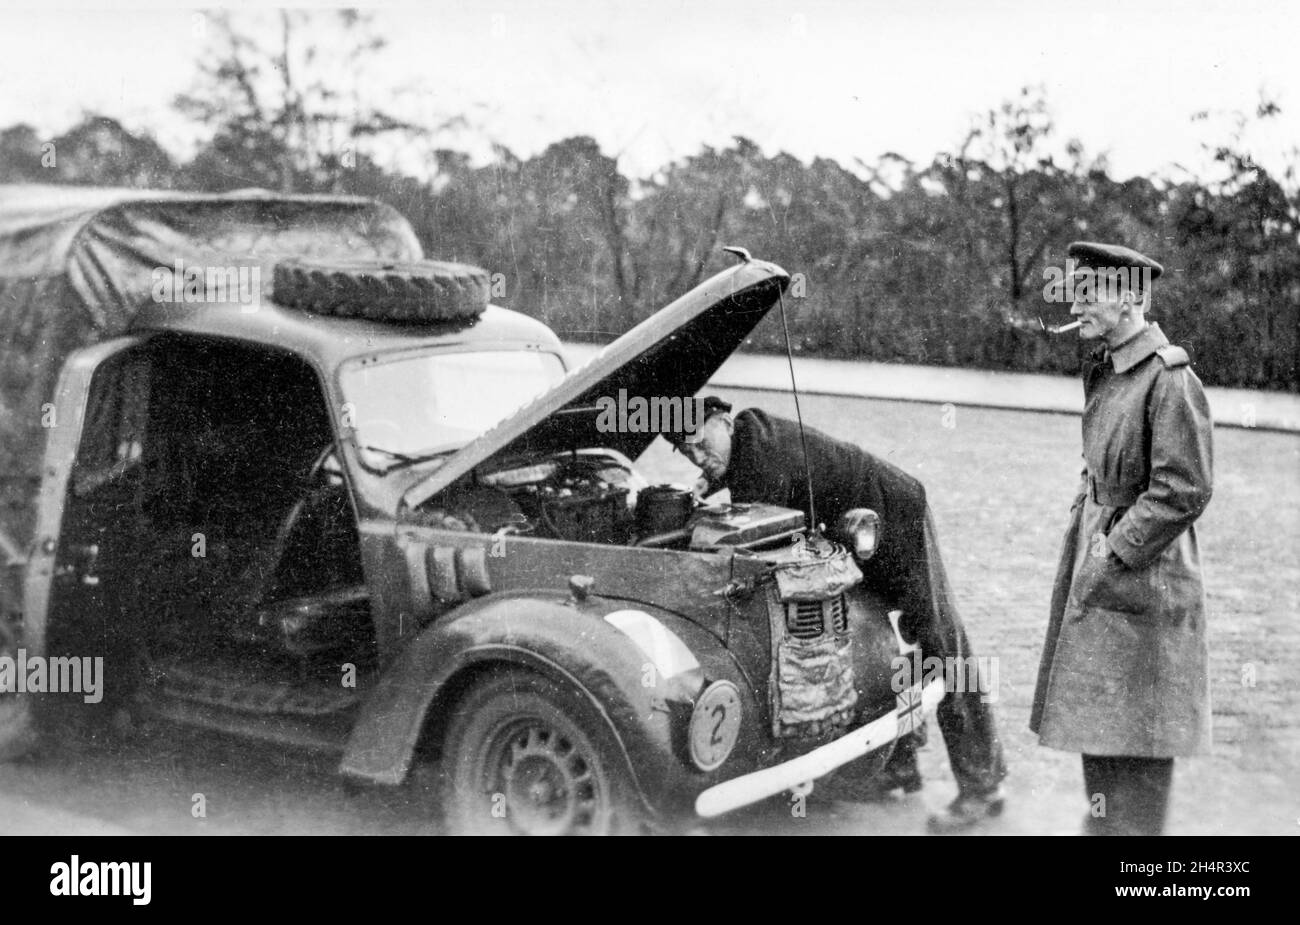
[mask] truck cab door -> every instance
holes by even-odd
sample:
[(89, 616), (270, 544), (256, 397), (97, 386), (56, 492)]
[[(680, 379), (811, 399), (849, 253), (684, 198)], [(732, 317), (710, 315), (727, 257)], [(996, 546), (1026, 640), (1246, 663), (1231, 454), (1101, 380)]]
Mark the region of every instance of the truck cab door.
[[(56, 614), (71, 616), (81, 611), (89, 615), (100, 604), (96, 562), (99, 550), (94, 536), (86, 529), (88, 504), (79, 502), (72, 478), (110, 477), (115, 469), (139, 457), (142, 432), (138, 438), (121, 441), (121, 410), (129, 398), (139, 405), (145, 336), (122, 336), (73, 352), (62, 369), (52, 404), (44, 409), (48, 431), (37, 510), (35, 536), (24, 583), (23, 644), (29, 655), (46, 655), (50, 623)], [(99, 470), (86, 464), (95, 455)], [(143, 415), (142, 407), (131, 411)]]

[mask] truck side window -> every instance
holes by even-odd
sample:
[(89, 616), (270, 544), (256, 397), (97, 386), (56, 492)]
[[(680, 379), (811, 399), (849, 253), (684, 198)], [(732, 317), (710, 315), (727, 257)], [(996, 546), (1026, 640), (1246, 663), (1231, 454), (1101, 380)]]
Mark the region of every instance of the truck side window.
[(73, 476), (73, 490), (79, 497), (121, 475), (140, 461), (144, 453), (151, 375), (150, 357), (142, 350), (133, 350), (113, 359), (98, 370), (95, 374)]

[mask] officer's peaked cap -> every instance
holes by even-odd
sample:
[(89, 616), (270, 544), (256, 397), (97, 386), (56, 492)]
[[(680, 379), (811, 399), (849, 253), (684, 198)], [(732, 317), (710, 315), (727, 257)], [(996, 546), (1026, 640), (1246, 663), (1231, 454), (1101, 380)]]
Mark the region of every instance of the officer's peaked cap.
[(1075, 241), (1068, 246), (1067, 255), (1080, 268), (1105, 273), (1120, 270), (1148, 270), (1150, 280), (1158, 279), (1165, 270), (1161, 264), (1131, 248), (1119, 245), (1085, 241)]

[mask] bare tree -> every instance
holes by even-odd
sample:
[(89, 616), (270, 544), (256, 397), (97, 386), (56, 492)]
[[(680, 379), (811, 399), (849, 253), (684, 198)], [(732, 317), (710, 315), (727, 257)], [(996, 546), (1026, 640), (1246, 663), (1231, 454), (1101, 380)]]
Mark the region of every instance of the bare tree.
[(274, 18), (242, 18), (228, 12), (210, 14), (210, 53), (200, 57), (194, 89), (175, 98), (174, 106), (185, 116), (210, 127), (214, 133), (206, 161), (200, 158), (195, 172), (222, 183), (222, 176), (274, 186), (284, 192), (305, 189), (337, 189), (345, 171), (356, 164), (367, 139), (391, 133), (422, 134), (420, 129), (367, 102), (362, 92), (366, 65), (386, 44), (373, 33), (371, 18), (348, 9), (324, 16), (302, 11), (280, 10)]
[(1071, 210), (1057, 208), (1061, 195), (1071, 193), (1071, 181), (1083, 177), (1096, 165), (1086, 162), (1082, 147), (1074, 140), (1065, 145), (1066, 165), (1059, 164), (1052, 150), (1054, 126), (1041, 88), (1024, 87), (1017, 98), (988, 111), (971, 128), (958, 152), (945, 160), (940, 179), (960, 203), (983, 214), (995, 216), (998, 227), (990, 227), (978, 219), (968, 225), (963, 235), (968, 253), (975, 252), (978, 240), (995, 246), (994, 265), (1000, 264), (1006, 307), (1014, 317), (1019, 315), (1025, 297), (1031, 290), (1026, 284), (1049, 246), (1070, 229), (1076, 218)]

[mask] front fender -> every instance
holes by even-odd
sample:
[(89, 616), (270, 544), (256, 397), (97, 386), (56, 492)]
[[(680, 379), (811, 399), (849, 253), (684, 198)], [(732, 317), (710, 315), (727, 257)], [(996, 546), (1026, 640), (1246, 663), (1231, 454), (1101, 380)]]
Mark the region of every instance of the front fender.
[[(369, 694), (350, 736), (340, 768), (343, 775), (368, 782), (395, 785), (405, 780), (426, 730), (442, 710), (452, 709), (459, 682), (469, 672), (495, 664), (528, 667), (568, 684), (588, 698), (620, 746), (627, 771), (646, 800), (657, 809), (690, 797), (720, 779), (751, 769), (762, 722), (751, 684), (721, 642), (703, 629), (667, 611), (594, 596), (580, 603), (558, 594), (516, 592), (480, 597), (438, 620), (408, 644)], [(709, 682), (730, 679), (742, 693), (742, 726), (732, 759), (711, 775), (700, 771), (688, 760), (686, 734), (695, 699)]]

